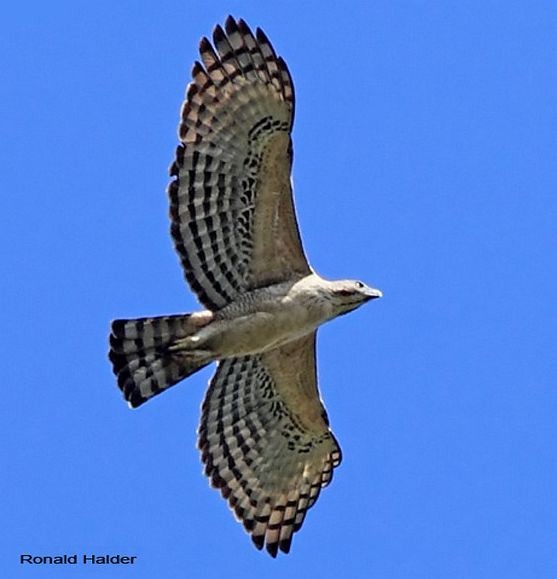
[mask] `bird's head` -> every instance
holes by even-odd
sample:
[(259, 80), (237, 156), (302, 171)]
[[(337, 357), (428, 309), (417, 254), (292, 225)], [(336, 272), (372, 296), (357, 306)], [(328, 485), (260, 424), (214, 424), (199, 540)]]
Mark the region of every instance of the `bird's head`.
[(337, 316), (345, 314), (359, 307), (370, 300), (382, 297), (383, 295), (381, 291), (368, 286), (361, 281), (351, 280), (336, 281), (331, 283), (331, 290), (330, 297)]

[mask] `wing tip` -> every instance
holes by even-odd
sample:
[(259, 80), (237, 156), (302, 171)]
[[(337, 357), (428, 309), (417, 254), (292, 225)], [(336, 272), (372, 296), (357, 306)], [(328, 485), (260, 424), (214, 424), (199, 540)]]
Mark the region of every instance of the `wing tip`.
[(279, 548), (283, 553), (287, 554), (290, 552), (292, 541), (293, 535), (291, 534), (288, 538), (282, 539), (279, 543)]
[(265, 536), (264, 534), (258, 535), (253, 535), (252, 533), (251, 538), (253, 543), (258, 550), (262, 550), (263, 547), (265, 542)]
[(214, 26), (213, 33), (213, 43), (216, 45), (221, 42), (226, 38), (226, 34), (221, 25), (219, 24), (218, 24)]
[(225, 20), (224, 26), (227, 34), (231, 34), (238, 30), (238, 24), (236, 20), (233, 16), (229, 14)]
[(276, 558), (277, 557), (278, 549), (278, 542), (268, 542), (266, 545), (266, 549), (268, 553), (272, 558)]

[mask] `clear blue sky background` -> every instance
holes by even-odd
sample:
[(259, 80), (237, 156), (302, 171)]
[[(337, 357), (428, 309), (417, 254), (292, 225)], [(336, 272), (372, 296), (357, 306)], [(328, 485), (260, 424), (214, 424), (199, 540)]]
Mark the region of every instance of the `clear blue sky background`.
[[(2, 577), (204, 577), (289, 576), (402, 578), (552, 578), (557, 576), (556, 356), (557, 236), (557, 4), (551, 1), (199, 2), (107, 2), (6, 2), (0, 13), (2, 252), (2, 501)], [(297, 206), (306, 248), (315, 269), (326, 277), (358, 277), (382, 289), (386, 297), (320, 330), (318, 375), (332, 425), (344, 451), (344, 461), (294, 541), (292, 553), (274, 560), (256, 550), (203, 475), (195, 445), (200, 403), (210, 374), (207, 370), (134, 412), (122, 401), (106, 358), (108, 325), (111, 318), (190, 311), (198, 306), (184, 283), (168, 234), (166, 184), (175, 146), (178, 113), (199, 39), (230, 13), (264, 28), (293, 72), (297, 91), (294, 176)], [(21, 568), (18, 554), (121, 553), (140, 557), (134, 568)]]

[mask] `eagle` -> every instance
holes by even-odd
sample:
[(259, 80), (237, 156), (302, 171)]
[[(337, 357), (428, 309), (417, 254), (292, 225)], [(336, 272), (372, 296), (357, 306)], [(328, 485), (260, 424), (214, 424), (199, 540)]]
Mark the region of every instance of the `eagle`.
[(199, 42), (200, 61), (195, 62), (182, 109), (176, 158), (170, 169), (171, 180), (168, 189), (172, 238), (188, 283), (204, 308), (198, 312), (134, 319), (117, 319), (111, 325), (109, 357), (120, 388), (133, 409), (215, 361), (217, 365), (202, 405), (198, 444), (207, 477), (221, 493), (258, 548), (276, 557), (278, 551), (289, 553), (293, 536), (341, 461), (341, 451), (320, 398), (316, 373), (316, 331), (321, 324), (354, 310), (383, 293), (356, 280), (329, 281), (319, 276), (309, 265), (302, 246), (294, 208), (291, 181), (293, 120), (295, 104), (293, 82), (285, 61), (278, 56), (261, 28), (253, 33), (244, 20), (228, 17), (224, 26), (215, 26), (212, 43), (205, 37)]

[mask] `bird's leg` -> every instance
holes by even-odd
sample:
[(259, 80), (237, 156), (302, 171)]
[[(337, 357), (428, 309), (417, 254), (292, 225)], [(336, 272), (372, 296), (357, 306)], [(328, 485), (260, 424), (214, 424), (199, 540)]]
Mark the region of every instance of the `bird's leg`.
[(174, 352), (185, 351), (195, 353), (195, 355), (203, 356), (210, 355), (210, 351), (201, 349), (200, 348), (206, 340), (201, 334), (207, 334), (207, 331), (201, 332), (199, 331), (208, 326), (214, 319), (214, 313), (208, 310), (199, 312), (195, 312), (188, 317), (187, 322), (192, 330), (192, 335), (175, 340), (168, 348), (169, 351)]
[(167, 351), (176, 356), (178, 356), (189, 363), (206, 363), (214, 358), (213, 352), (211, 350), (200, 348), (202, 341), (200, 337), (195, 335), (177, 340), (167, 348)]
[(196, 348), (200, 341), (200, 338), (197, 336), (192, 336), (184, 338), (174, 341), (168, 348), (169, 351), (192, 350)]

